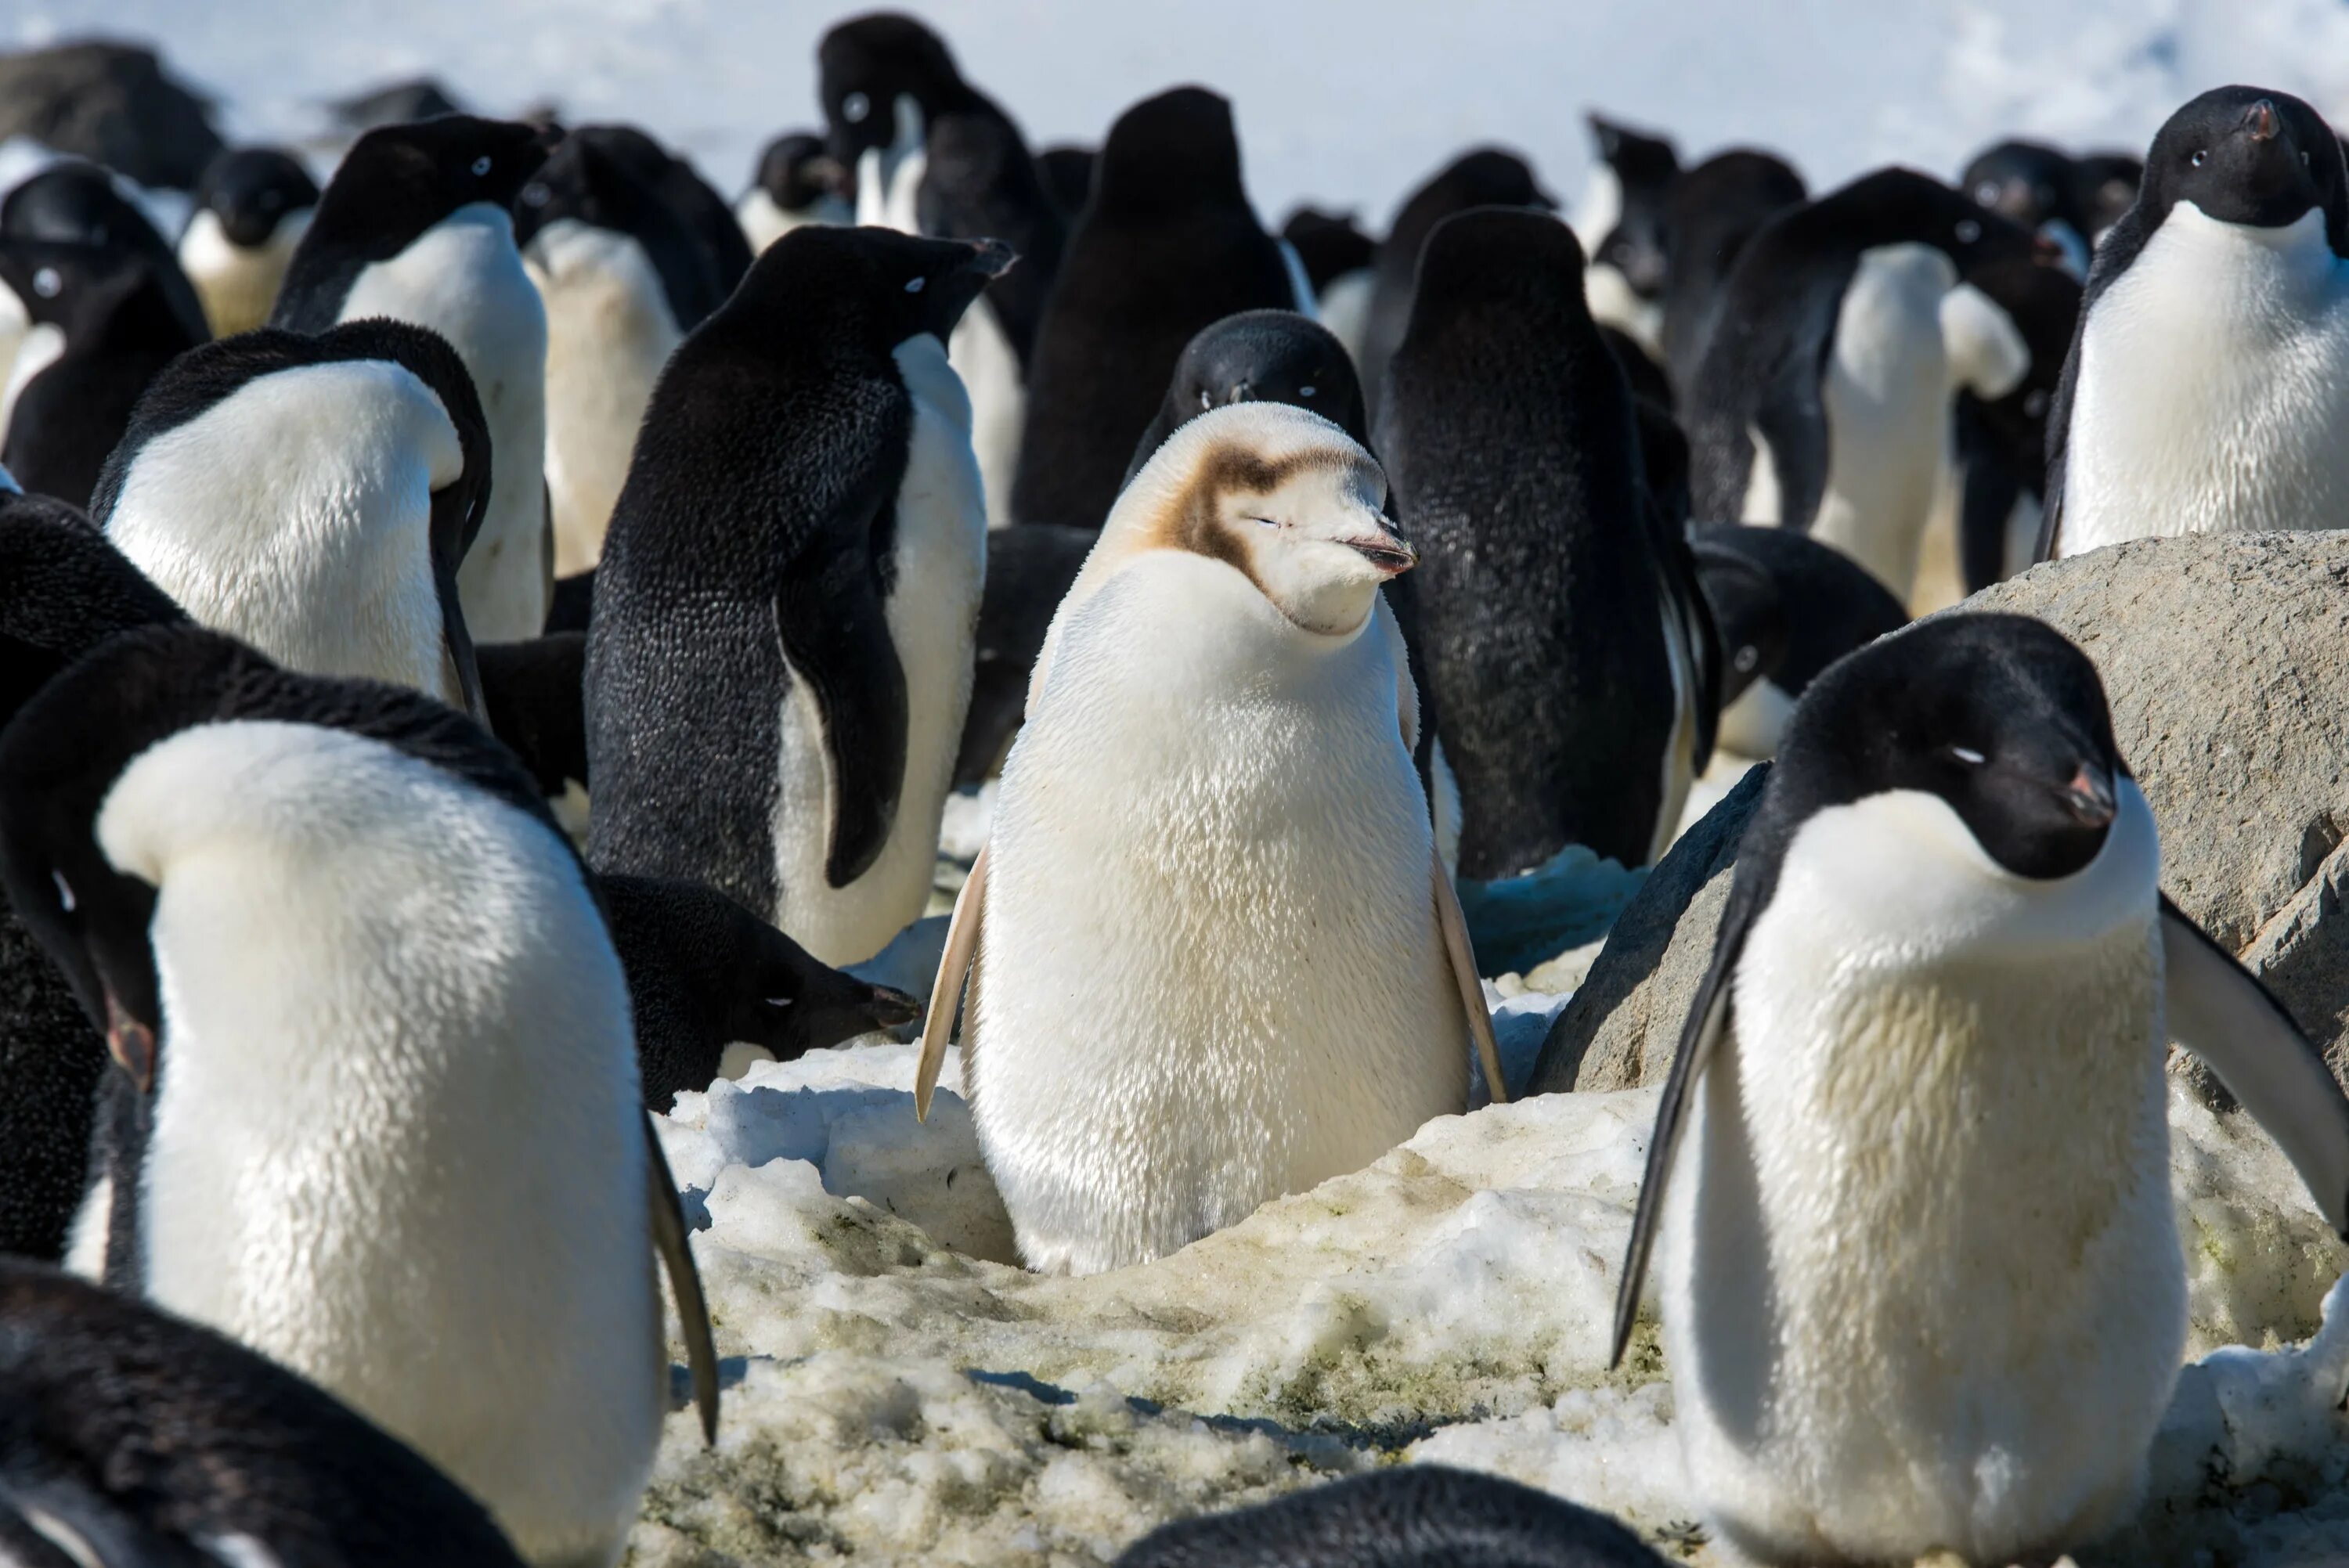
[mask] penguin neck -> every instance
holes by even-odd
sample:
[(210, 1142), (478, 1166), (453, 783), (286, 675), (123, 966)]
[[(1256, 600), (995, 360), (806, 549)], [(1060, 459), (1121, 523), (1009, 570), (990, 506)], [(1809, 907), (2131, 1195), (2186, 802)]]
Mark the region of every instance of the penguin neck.
[(893, 103), (894, 132), (889, 145), (868, 149), (858, 158), (856, 221), (860, 225), (889, 227), (908, 233), (919, 232), (916, 200), (926, 164), (926, 120), (920, 105), (911, 95), (898, 94)]

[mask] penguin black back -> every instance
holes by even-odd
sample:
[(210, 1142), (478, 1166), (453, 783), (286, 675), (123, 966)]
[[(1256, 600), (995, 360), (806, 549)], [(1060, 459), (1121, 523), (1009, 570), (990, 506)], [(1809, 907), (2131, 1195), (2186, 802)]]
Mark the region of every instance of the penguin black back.
[(1123, 482), (1128, 482), (1174, 431), (1202, 412), (1225, 404), (1253, 401), (1281, 402), (1311, 410), (1342, 428), (1358, 444), (1369, 446), (1362, 396), (1350, 359), (1340, 342), (1317, 323), (1290, 310), (1268, 309), (1238, 313), (1202, 329), (1184, 349), (1156, 416), (1136, 447)]
[(170, 244), (140, 209), (122, 194), (107, 169), (75, 158), (58, 161), (20, 183), (0, 200), (0, 236), (91, 246), (101, 251), (129, 250), (147, 259), (191, 340), (201, 343), (211, 335), (200, 301)]
[(623, 124), (584, 125), (572, 132), (627, 170), (678, 217), (699, 251), (713, 280), (717, 298), (721, 301), (740, 283), (753, 259), (748, 240), (726, 202), (687, 160), (673, 153), (638, 128)]
[(1020, 520), (1099, 528), (1117, 494), (1134, 445), (1150, 423), (1184, 348), (1198, 330), (1241, 310), (1293, 307), (1294, 291), (1283, 253), (1257, 221), (1242, 186), (1239, 151), (1227, 101), (1198, 88), (1180, 88), (1134, 105), (1113, 125), (1101, 154), (1090, 201), (1072, 233), (1030, 359), (1028, 405), (1011, 512)]
[(1764, 152), (1734, 149), (1705, 160), (1675, 181), (1666, 199), (1664, 213), (1665, 242), (1671, 259), (1663, 296), (1661, 342), (1667, 375), (1683, 394), (1692, 384), (1723, 285), (1739, 254), (1758, 231), (1775, 216), (1803, 202), (1808, 194), (1800, 175), (1782, 160)]
[(514, 238), (521, 246), (549, 224), (565, 219), (626, 235), (636, 242), (657, 275), (672, 318), (681, 331), (691, 331), (723, 298), (715, 265), (705, 243), (655, 187), (643, 180), (637, 168), (609, 151), (607, 139), (591, 133), (608, 128), (583, 127), (567, 133), (543, 165), (521, 190), (515, 206)]
[(208, 164), (195, 191), (194, 211), (214, 212), (226, 237), (237, 246), (251, 248), (265, 243), (285, 215), (316, 205), (320, 191), (305, 168), (289, 154), (274, 147), (251, 147), (224, 150)]
[[(188, 1563), (216, 1562), (222, 1542), (239, 1542), (247, 1559), (329, 1568), (385, 1568), (426, 1562), (459, 1568), (521, 1568), (521, 1561), (481, 1505), (417, 1453), (308, 1382), (220, 1335), (49, 1269), (0, 1259), (0, 1554), (28, 1563)], [(90, 1552), (87, 1556), (58, 1552), (50, 1532), (63, 1530)]]
[(1044, 149), (1035, 157), (1040, 179), (1071, 222), (1089, 200), (1098, 154), (1092, 149), (1065, 144)]

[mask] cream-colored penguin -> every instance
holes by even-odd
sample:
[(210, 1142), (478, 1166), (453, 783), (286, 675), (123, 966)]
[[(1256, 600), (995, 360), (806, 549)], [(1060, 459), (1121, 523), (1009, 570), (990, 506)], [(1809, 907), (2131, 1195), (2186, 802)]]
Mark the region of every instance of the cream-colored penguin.
[(1030, 687), (1028, 719), (1007, 761), (992, 835), (957, 907), (927, 1027), (916, 1102), (925, 1110), (967, 971), (971, 974), (963, 1071), (986, 1157), (1031, 1267), (1087, 1274), (1161, 1257), (1279, 1197), (1368, 1164), (1429, 1119), (1466, 1107), (1472, 1034), (1492, 1083), (1497, 1061), (1456, 902), (1435, 858), (1425, 797), (1411, 765), (1418, 707), (1399, 635), (1377, 589), (1414, 560), (1380, 513), (1385, 481), (1373, 459), (1332, 423), (1285, 404), (1247, 403), (1216, 408), (1183, 427), (1130, 483), (1050, 628)]

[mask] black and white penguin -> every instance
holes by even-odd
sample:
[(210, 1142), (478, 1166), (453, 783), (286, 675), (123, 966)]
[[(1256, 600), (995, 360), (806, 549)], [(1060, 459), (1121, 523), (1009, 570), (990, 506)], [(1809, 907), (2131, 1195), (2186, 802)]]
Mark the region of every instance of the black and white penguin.
[(1785, 161), (1766, 152), (1733, 149), (1704, 160), (1674, 181), (1665, 201), (1664, 229), (1671, 262), (1661, 301), (1661, 351), (1665, 370), (1675, 388), (1684, 392), (1691, 387), (1726, 281), (1744, 247), (1770, 219), (1805, 201), (1808, 193), (1801, 176)]
[(1814, 678), (1837, 659), (1908, 624), (1904, 607), (1869, 573), (1838, 551), (1791, 530), (1710, 523), (1692, 530), (1689, 537), (1697, 575), (1719, 635), (1723, 670), (1718, 743), (1723, 750), (1752, 759), (1774, 757), (1795, 705)]
[(1200, 329), (1240, 311), (1297, 306), (1295, 285), (1279, 243), (1262, 229), (1242, 183), (1240, 154), (1228, 102), (1204, 89), (1185, 86), (1143, 101), (1118, 118), (1103, 145), (1090, 201), (1072, 233), (1030, 361), (1028, 408), (1010, 513), (1021, 521), (1099, 527), (1117, 495), (1135, 443), (1149, 425), (1183, 350)]
[(2013, 324), (1962, 276), (1998, 259), (2031, 259), (2036, 243), (2028, 232), (1931, 178), (1901, 168), (1879, 170), (1769, 222), (1746, 245), (1730, 277), (1682, 413), (1691, 440), (1695, 516), (1795, 527), (1847, 552), (1904, 599), (1915, 577), (1920, 542), (1947, 466), (1952, 399), (1961, 387), (1991, 399), (2008, 394), (2028, 370), (2028, 351)]
[(706, 1089), (719, 1077), (737, 1077), (758, 1060), (791, 1060), (867, 1033), (907, 1024), (921, 1016), (921, 1004), (905, 993), (868, 983), (831, 968), (726, 895), (697, 883), (605, 874), (595, 884), (628, 985), (645, 1104), (666, 1114), (679, 1091)]
[(928, 130), (936, 120), (951, 112), (1001, 116), (1002, 111), (965, 79), (946, 43), (927, 25), (905, 13), (884, 11), (860, 15), (832, 26), (817, 45), (818, 94), (826, 122), (828, 149), (845, 170), (854, 191), (856, 222), (917, 232), (916, 194), (926, 169)]
[(552, 575), (551, 528), (543, 474), (547, 335), (546, 312), (514, 243), (511, 208), (547, 155), (540, 132), (528, 125), (453, 115), (367, 131), (334, 173), (282, 284), (271, 325), (306, 334), (368, 316), (387, 316), (429, 327), (446, 338), (464, 361), (488, 420), (494, 462), (488, 513), (459, 578), (468, 625), (480, 640), (518, 640), (537, 634), (545, 622)]
[(167, 257), (160, 263), (138, 247), (113, 241), (102, 246), (0, 235), (0, 291), (18, 301), (29, 325), (0, 397), (0, 460), (26, 489), (88, 507), (107, 457), (123, 436), (142, 394), (172, 360), (202, 342), (173, 304), (161, 267), (177, 268)]
[(2041, 555), (2064, 557), (2137, 536), (2340, 527), (2349, 515), (2349, 452), (2337, 437), (2349, 410), (2349, 191), (2340, 142), (2314, 109), (2292, 96), (2248, 86), (2207, 91), (2174, 113), (2153, 139), (2139, 198), (2100, 244), (2050, 422), (2046, 526)]
[(854, 209), (841, 193), (846, 183), (846, 170), (830, 153), (822, 136), (795, 131), (777, 137), (762, 150), (750, 189), (735, 203), (735, 215), (754, 253), (761, 252), (792, 229), (809, 222), (843, 224), (854, 222)]
[(170, 626), (122, 634), (48, 684), (0, 737), (0, 874), (19, 913), (67, 973), (119, 1067), (109, 1091), (143, 1111), (144, 1133), (109, 1150), (77, 1230), (76, 1260), (102, 1265), (108, 1284), (241, 1339), (408, 1442), (483, 1502), (524, 1557), (539, 1563), (614, 1562), (635, 1519), (668, 1400), (656, 1251), (669, 1262), (707, 1429), (715, 1427), (717, 1370), (676, 1197), (641, 1103), (624, 977), (585, 871), (509, 753), (464, 717), (404, 687), (298, 676), (204, 628)]
[(462, 1568), (522, 1568), (522, 1562), (481, 1506), (412, 1449), (304, 1379), (226, 1337), (75, 1277), (20, 1261), (0, 1262), (0, 1560), (36, 1568), (65, 1564), (303, 1563), (320, 1568), (395, 1568), (423, 1561)]
[(91, 513), (116, 548), (197, 621), (242, 638), (287, 667), (316, 675), (360, 676), (409, 686), (478, 716), (481, 708), (471, 637), (459, 599), (459, 573), (480, 531), (492, 480), (489, 428), (461, 359), (436, 333), (404, 322), (367, 318), (310, 335), (268, 328), (205, 345), (171, 364), (144, 397), (97, 484)]
[(1127, 483), (1174, 431), (1201, 413), (1225, 404), (1255, 401), (1284, 402), (1319, 414), (1367, 447), (1367, 427), (1361, 388), (1351, 362), (1335, 335), (1309, 318), (1288, 310), (1267, 309), (1237, 313), (1202, 329), (1184, 348), (1156, 415), (1136, 446), (1124, 480)]
[(763, 253), (734, 296), (681, 345), (655, 393), (597, 571), (587, 661), (588, 750), (594, 794), (588, 851), (598, 869), (701, 882), (728, 893), (832, 965), (866, 960), (922, 913), (929, 896), (940, 816), (965, 717), (987, 542), (967, 401), (943, 346), (968, 304), (1010, 261), (1007, 248), (858, 229), (804, 227)]
[(1666, 213), (1671, 192), (1682, 171), (1677, 153), (1670, 139), (1641, 132), (1593, 113), (1586, 117), (1598, 157), (1588, 192), (1571, 220), (1589, 259), (1585, 279), (1595, 320), (1623, 329), (1652, 354), (1660, 352), (1661, 301), (1668, 278), (1670, 257)]
[(1039, 174), (1066, 216), (1073, 221), (1089, 200), (1098, 156), (1096, 149), (1071, 144), (1060, 144), (1041, 150), (1036, 156)]
[(1361, 231), (1351, 214), (1329, 213), (1311, 207), (1299, 207), (1283, 223), (1279, 237), (1301, 264), (1313, 294), (1315, 315), (1359, 362), (1375, 284), (1376, 242)]
[(1408, 331), (1392, 363), (1376, 429), (1405, 531), (1421, 552), (1419, 596), (1430, 677), (1462, 803), (1461, 875), (1485, 880), (1532, 869), (1574, 843), (1632, 867), (1652, 862), (1671, 839), (1691, 779), (1709, 758), (1717, 680), (1710, 625), (1682, 539), (1647, 496), (1633, 397), (1583, 298), (1581, 252), (1568, 226), (1545, 213), (1502, 209), (1465, 212), (1438, 226), (1423, 251)]
[(2158, 827), (2121, 756), (2095, 665), (2052, 627), (2017, 616), (1957, 614), (1929, 620), (1836, 664), (1805, 694), (1741, 842), (1727, 905), (1665, 1086), (1619, 1295), (1617, 1357), (1629, 1336), (1660, 1230), (1662, 1327), (1686, 1470), (1718, 1541), (1758, 1562), (2046, 1561), (2132, 1518), (2186, 1343), (2187, 1296), (2171, 1181), (2164, 1057), (2173, 1037), (2202, 1057), (2289, 1156), (2330, 1227), (2349, 1231), (2349, 1104), (2321, 1056), (2262, 985), (2160, 893)]
[(2144, 174), (2144, 162), (2133, 154), (2109, 152), (2083, 155), (2074, 160), (2076, 203), (2091, 225), (2090, 241), (2097, 242), (2135, 202)]
[(2018, 573), (2032, 562), (2043, 526), (2049, 418), (2079, 318), (2084, 293), (2078, 280), (2062, 267), (2040, 262), (2008, 260), (1976, 268), (1966, 280), (2001, 310), (2018, 332), (2029, 356), (2029, 369), (2004, 396), (1988, 399), (1962, 387), (1957, 396), (1952, 452), (1958, 494), (1958, 542), (1961, 580), (1969, 593)]
[(727, 202), (688, 160), (666, 147), (639, 128), (629, 124), (592, 124), (579, 127), (566, 134), (582, 139), (629, 170), (644, 185), (657, 193), (684, 224), (701, 251), (715, 283), (719, 301), (738, 286), (755, 253)]
[(2073, 159), (2054, 147), (2029, 140), (2009, 139), (1983, 150), (1968, 163), (1958, 181), (1959, 188), (1981, 205), (2047, 239), (2061, 251), (2064, 262), (2077, 276), (2086, 273), (2095, 227), (2080, 204), (2081, 182)]
[(289, 153), (275, 148), (253, 147), (223, 151), (208, 165), (195, 193), (194, 207), (177, 245), (177, 259), (200, 297), (212, 335), (223, 336), (257, 328), (268, 320), (288, 263), (319, 200), (319, 189), (305, 167)]
[[(0, 895), (0, 1252), (55, 1261), (62, 1255), (69, 1225), (87, 1185), (94, 1098), (106, 1057), (103, 1039), (82, 1013), (65, 977)], [(122, 558), (82, 513), (62, 502), (0, 489), (0, 727), (47, 681), (76, 658), (116, 632), (181, 618), (179, 609)]]
[(1537, 184), (1531, 168), (1516, 153), (1485, 146), (1463, 154), (1411, 193), (1400, 207), (1377, 251), (1371, 299), (1356, 359), (1370, 411), (1376, 417), (1382, 396), (1385, 365), (1401, 341), (1409, 319), (1421, 253), (1431, 232), (1443, 220), (1476, 207), (1499, 206), (1557, 211), (1557, 201)]
[(585, 126), (567, 133), (541, 170), (523, 186), (514, 209), (514, 235), (546, 315), (545, 478), (552, 510), (556, 576), (569, 576), (595, 565), (654, 382), (682, 337), (716, 308), (723, 297), (709, 259), (693, 232), (661, 195)]
[(175, 315), (192, 341), (202, 342), (211, 335), (199, 294), (180, 265), (171, 243), (107, 169), (75, 158), (56, 161), (12, 189), (0, 201), (0, 236), (89, 246), (110, 252), (129, 251), (149, 259)]
[(1665, 1561), (1628, 1527), (1599, 1513), (1506, 1479), (1431, 1464), (1404, 1464), (1293, 1492), (1274, 1501), (1164, 1524), (1138, 1541), (1117, 1560), (1116, 1568), (1661, 1568)]

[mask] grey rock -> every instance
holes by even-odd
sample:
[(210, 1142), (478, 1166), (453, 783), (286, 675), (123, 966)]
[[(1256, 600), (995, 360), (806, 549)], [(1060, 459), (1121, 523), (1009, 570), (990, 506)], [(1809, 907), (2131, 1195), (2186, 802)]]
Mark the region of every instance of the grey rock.
[(97, 161), (143, 185), (191, 191), (222, 144), (204, 100), (165, 75), (156, 53), (145, 47), (100, 40), (85, 40), (0, 56), (0, 139), (21, 135), (55, 150)]

